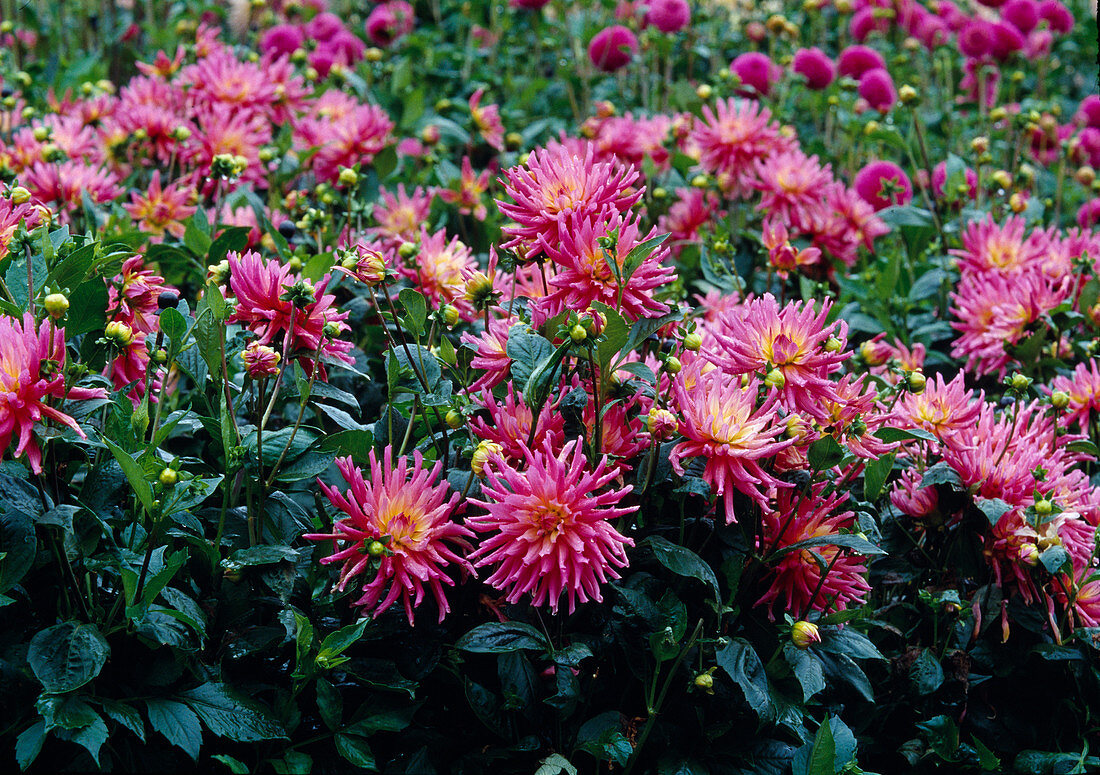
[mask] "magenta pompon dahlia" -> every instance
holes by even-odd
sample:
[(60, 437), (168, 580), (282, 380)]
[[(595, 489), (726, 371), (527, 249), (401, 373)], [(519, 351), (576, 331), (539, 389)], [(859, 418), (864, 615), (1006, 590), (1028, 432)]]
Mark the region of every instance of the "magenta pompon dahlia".
[(506, 601), (513, 604), (529, 593), (535, 606), (548, 605), (555, 614), (564, 594), (571, 614), (579, 602), (602, 601), (601, 584), (619, 578), (616, 569), (628, 565), (625, 548), (634, 542), (616, 531), (609, 521), (636, 512), (637, 506), (617, 506), (632, 488), (604, 489), (617, 475), (604, 458), (590, 471), (580, 441), (572, 441), (556, 454), (548, 438), (540, 448), (525, 451), (526, 467), (522, 472), (497, 456), (486, 467), (488, 482), (482, 487), (489, 500), (470, 500), (488, 513), (468, 518), (466, 523), (478, 532), (491, 533), (470, 557), (478, 567), (497, 566), (486, 583), (506, 593)]
[(446, 498), (449, 488), (445, 481), (436, 483), (443, 466), (439, 461), (429, 470), (425, 469), (420, 451), (414, 452), (411, 470), (406, 456), (393, 463), (391, 447), (386, 446), (381, 464), (372, 448), (368, 455), (371, 481), (365, 480), (361, 469), (354, 465), (350, 457), (338, 458), (336, 464), (349, 487), (346, 493), (317, 480), (330, 502), (347, 516), (334, 522), (332, 533), (304, 535), (307, 540), (332, 541), (333, 553), (320, 561), (324, 564), (341, 563), (340, 576), (335, 590), (342, 591), (378, 561), (378, 571), (362, 585), (363, 596), (353, 604), (371, 610), (375, 618), (400, 598), (411, 626), (414, 618), (413, 609), (420, 605), (428, 588), (438, 603), (440, 622), (450, 610), (443, 588), (455, 583), (445, 570), (453, 564), (469, 575), (476, 575), (472, 566), (456, 549), (468, 551), (472, 532), (451, 518), (460, 497), (457, 492)]

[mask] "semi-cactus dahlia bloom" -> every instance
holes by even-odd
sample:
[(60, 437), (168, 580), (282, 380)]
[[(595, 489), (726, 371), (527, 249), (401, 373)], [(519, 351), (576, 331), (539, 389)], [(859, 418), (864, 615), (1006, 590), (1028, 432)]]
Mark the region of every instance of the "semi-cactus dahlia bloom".
[(63, 369), (65, 361), (65, 329), (55, 329), (49, 320), (37, 327), (32, 317), (28, 312), (21, 322), (8, 316), (0, 316), (0, 455), (6, 450), (14, 435), (17, 441), (14, 458), (25, 454), (33, 472), (42, 473), (42, 453), (33, 434), (35, 423), (53, 420), (70, 428), (83, 438), (85, 434), (73, 418), (50, 405), (50, 399), (65, 400), (83, 400), (106, 397), (105, 390), (71, 387), (66, 390)]
[(382, 187), (379, 192), (379, 202), (374, 206), (373, 217), (377, 225), (367, 231), (380, 238), (387, 247), (398, 248), (402, 242), (417, 242), (421, 225), (429, 220), (432, 197), (421, 187), (416, 187), (411, 194), (407, 194), (403, 184), (399, 184), (395, 195)]
[[(368, 454), (371, 481), (365, 481), (362, 471), (348, 457), (336, 459), (336, 463), (349, 488), (345, 493), (318, 481), (329, 501), (347, 516), (334, 522), (332, 533), (304, 535), (309, 540), (332, 541), (334, 553), (320, 561), (324, 564), (342, 563), (336, 590), (342, 591), (377, 560), (379, 570), (362, 586), (363, 596), (353, 604), (372, 610), (376, 617), (401, 598), (409, 623), (413, 624), (413, 609), (422, 602), (428, 588), (438, 603), (440, 622), (450, 610), (442, 587), (455, 585), (446, 572), (447, 566), (454, 565), (474, 576), (474, 569), (455, 549), (468, 550), (471, 531), (450, 518), (460, 498), (458, 492), (447, 498), (448, 484), (436, 482), (443, 467), (440, 461), (429, 471), (424, 468), (421, 453), (415, 451), (411, 470), (406, 457), (401, 457), (394, 466), (391, 447), (386, 446), (381, 465), (372, 449)], [(383, 543), (386, 549), (379, 554), (371, 551), (375, 542)]]
[(1025, 236), (1025, 220), (1015, 215), (999, 225), (991, 216), (987, 220), (970, 222), (962, 235), (962, 248), (948, 251), (958, 257), (960, 268), (967, 273), (983, 273), (1014, 274), (1033, 268), (1044, 261), (1046, 253), (1046, 240), (1042, 238), (1042, 232), (1037, 232), (1031, 237)]
[(182, 238), (185, 232), (184, 221), (196, 212), (197, 208), (190, 203), (193, 193), (193, 188), (176, 183), (162, 187), (160, 180), (160, 173), (158, 169), (153, 174), (145, 195), (135, 191), (131, 193), (131, 203), (122, 206), (143, 229), (152, 235), (151, 242), (160, 242), (166, 233), (177, 238)]
[(975, 400), (973, 390), (965, 390), (964, 372), (960, 371), (951, 381), (945, 382), (942, 374), (937, 374), (927, 381), (925, 389), (920, 394), (905, 393), (892, 414), (892, 419), (903, 427), (913, 427), (925, 430), (933, 434), (942, 441), (955, 432), (973, 425), (978, 418), (981, 411), (984, 394), (980, 394)]
[(525, 165), (506, 170), (502, 182), (513, 204), (497, 200), (500, 211), (517, 223), (504, 227), (504, 232), (510, 239), (500, 247), (507, 249), (521, 245), (533, 247), (526, 257), (533, 258), (541, 251), (540, 236), (545, 236), (544, 243), (556, 244), (568, 229), (567, 220), (574, 214), (582, 216), (608, 210), (623, 213), (637, 203), (644, 191), (637, 184), (640, 176), (636, 169), (614, 162), (594, 162), (592, 146), (588, 145), (582, 157), (561, 144), (554, 144), (532, 151)]
[(581, 443), (575, 439), (556, 454), (548, 438), (537, 450), (525, 450), (526, 466), (522, 472), (498, 457), (486, 467), (488, 482), (482, 486), (489, 501), (470, 500), (488, 513), (469, 518), (466, 523), (478, 532), (491, 533), (471, 556), (478, 566), (497, 566), (487, 584), (506, 593), (506, 601), (514, 604), (529, 593), (535, 606), (547, 605), (556, 613), (564, 593), (571, 614), (578, 602), (603, 601), (599, 585), (620, 577), (615, 569), (628, 565), (625, 548), (634, 542), (618, 533), (609, 521), (635, 512), (638, 506), (616, 507), (632, 487), (602, 490), (618, 475), (603, 458), (594, 469), (589, 471)]
[(703, 478), (723, 501), (727, 523), (735, 522), (734, 493), (738, 490), (764, 507), (767, 503), (766, 488), (789, 486), (764, 470), (761, 460), (773, 456), (794, 443), (794, 439), (776, 440), (787, 428), (776, 415), (778, 395), (773, 391), (760, 407), (756, 406), (759, 384), (755, 379), (743, 388), (740, 378), (715, 369), (704, 371), (705, 363), (700, 359), (685, 366), (673, 383), (673, 402), (681, 419), (680, 432), (686, 439), (674, 446), (669, 457), (673, 468), (680, 475), (684, 474), (683, 458), (700, 456), (706, 459)]
[(1068, 409), (1064, 416), (1063, 422), (1068, 425), (1076, 421), (1083, 431), (1087, 429), (1093, 413), (1100, 413), (1100, 363), (1094, 358), (1086, 362), (1079, 363), (1070, 376), (1056, 376), (1051, 384), (1051, 391), (1064, 391), (1069, 397)]
[(158, 299), (162, 292), (175, 290), (172, 286), (166, 285), (164, 278), (145, 268), (143, 258), (135, 255), (124, 262), (120, 273), (116, 275), (108, 286), (108, 310), (111, 320), (124, 322), (135, 331), (145, 333), (155, 333), (158, 329)]
[[(619, 306), (619, 286), (611, 269), (607, 253), (614, 259), (622, 276), (627, 256), (635, 247), (656, 236), (655, 228), (643, 236), (639, 231), (637, 220), (610, 210), (587, 217), (573, 216), (559, 236), (559, 242), (553, 244), (541, 236), (543, 249), (559, 268), (550, 284), (556, 290), (538, 303), (546, 315), (552, 317), (567, 309), (582, 313), (597, 301), (613, 307)], [(669, 255), (669, 247), (662, 245), (642, 261), (622, 287), (621, 308), (630, 318), (657, 317), (669, 312), (669, 307), (653, 298), (654, 291), (675, 279), (675, 270), (664, 262)], [(600, 244), (603, 238), (613, 238), (613, 245), (606, 249)]]
[(690, 144), (698, 150), (700, 164), (704, 170), (717, 175), (721, 186), (728, 195), (735, 197), (746, 197), (752, 192), (756, 161), (789, 148), (792, 143), (780, 135), (778, 124), (772, 121), (770, 111), (752, 100), (729, 100), (717, 102), (713, 111), (709, 106), (703, 106), (703, 121), (699, 122), (690, 137)]
[[(488, 420), (479, 416), (470, 420), (469, 428), (478, 439), (494, 442), (501, 446), (501, 455), (508, 461), (522, 465), (532, 428), (533, 412), (523, 399), (522, 395), (517, 395), (510, 382), (503, 402), (499, 403), (490, 391), (472, 394), (472, 398), (479, 403), (488, 414)], [(541, 442), (548, 440), (553, 451), (560, 449), (564, 441), (564, 418), (555, 405), (546, 404), (536, 422), (533, 438)]]
[[(265, 261), (255, 252), (247, 251), (243, 254), (230, 253), (228, 259), (230, 270), (230, 288), (236, 298), (236, 306), (227, 323), (240, 323), (258, 335), (260, 344), (271, 345), (279, 333), (288, 333), (291, 338), (289, 351), (307, 370), (311, 369), (315, 354), (320, 344), (322, 357), (351, 364), (353, 360), (348, 354), (353, 344), (324, 334), (325, 323), (335, 323), (341, 332), (347, 330), (346, 319), (349, 313), (336, 311), (334, 296), (324, 293), (331, 276), (325, 275), (314, 289), (315, 300), (296, 311), (291, 301), (281, 298), (298, 280), (287, 266), (275, 261)], [(323, 359), (320, 366), (322, 378), (325, 374)], [(290, 329), (293, 316), (293, 330)]]
[(443, 229), (431, 234), (421, 226), (420, 237), (420, 249), (411, 266), (403, 266), (400, 270), (437, 308), (449, 303), (458, 309), (464, 320), (471, 320), (475, 313), (472, 304), (464, 298), (466, 273), (478, 267), (469, 247), (456, 237), (448, 239), (448, 234)]
[[(827, 419), (821, 403), (825, 400), (839, 400), (829, 375), (837, 371), (842, 361), (849, 357), (844, 348), (847, 325), (842, 321), (826, 324), (832, 301), (824, 300), (820, 313), (815, 310), (813, 301), (798, 303), (792, 302), (781, 308), (772, 294), (765, 294), (723, 315), (720, 328), (715, 335), (720, 348), (708, 356), (713, 362), (731, 374), (768, 372), (776, 368), (784, 378), (777, 391), (784, 406), (823, 420)], [(826, 345), (832, 337), (838, 341), (827, 349)]]
[(763, 193), (757, 209), (795, 229), (808, 229), (819, 216), (825, 197), (826, 187), (833, 181), (828, 163), (822, 167), (817, 156), (808, 157), (797, 148), (756, 160), (755, 168), (757, 180), (752, 185)]
[[(845, 610), (852, 603), (861, 604), (870, 588), (866, 578), (866, 563), (863, 557), (835, 545), (826, 545), (786, 553), (775, 565), (769, 588), (756, 604), (768, 606), (771, 617), (785, 611), (796, 617), (805, 616), (810, 609), (825, 612)], [(818, 483), (808, 495), (789, 489), (778, 492), (775, 509), (764, 509), (762, 548), (769, 554), (808, 539), (837, 536), (851, 529), (854, 523), (854, 514), (850, 511), (838, 512), (849, 496), (837, 492), (821, 497), (826, 483)], [(820, 558), (829, 572), (822, 581), (822, 567), (811, 552)]]

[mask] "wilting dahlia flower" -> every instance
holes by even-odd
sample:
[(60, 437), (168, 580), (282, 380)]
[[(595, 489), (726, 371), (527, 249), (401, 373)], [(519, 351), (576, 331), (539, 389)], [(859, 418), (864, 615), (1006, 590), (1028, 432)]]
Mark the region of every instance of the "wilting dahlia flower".
[(6, 316), (0, 316), (0, 455), (6, 450), (13, 436), (18, 440), (13, 456), (19, 458), (25, 453), (33, 472), (42, 473), (42, 454), (33, 434), (35, 423), (51, 419), (72, 429), (83, 438), (85, 434), (73, 418), (50, 405), (50, 399), (67, 400), (83, 400), (106, 397), (105, 390), (71, 387), (66, 390), (63, 369), (65, 361), (65, 329), (55, 329), (50, 321), (45, 321), (37, 328), (31, 313), (26, 313), (22, 321)]
[(334, 522), (332, 533), (304, 535), (309, 540), (332, 541), (335, 553), (321, 560), (323, 564), (342, 562), (337, 590), (342, 591), (377, 560), (379, 570), (362, 587), (364, 595), (354, 604), (372, 610), (377, 617), (400, 597), (409, 622), (413, 624), (413, 609), (423, 601), (426, 586), (437, 600), (440, 622), (450, 610), (442, 587), (455, 585), (445, 569), (452, 564), (471, 574), (475, 571), (454, 549), (470, 549), (466, 539), (474, 534), (450, 518), (460, 497), (456, 492), (447, 500), (448, 484), (436, 482), (442, 469), (441, 461), (426, 471), (420, 452), (415, 451), (411, 471), (406, 457), (401, 457), (394, 466), (391, 447), (386, 446), (381, 465), (372, 449), (369, 453), (370, 481), (364, 479), (361, 469), (355, 466), (350, 457), (336, 459), (336, 463), (349, 487), (345, 493), (319, 482), (330, 502), (348, 516)]
[(513, 604), (529, 593), (535, 606), (547, 604), (556, 613), (563, 593), (572, 614), (577, 602), (602, 601), (601, 584), (620, 577), (615, 569), (628, 565), (624, 547), (633, 545), (633, 541), (617, 532), (609, 521), (636, 511), (638, 506), (616, 507), (632, 487), (600, 491), (618, 475), (603, 458), (594, 470), (589, 470), (580, 441), (571, 441), (556, 455), (548, 438), (538, 450), (525, 450), (526, 468), (521, 471), (498, 457), (486, 466), (488, 481), (482, 488), (491, 501), (470, 500), (488, 512), (466, 520), (475, 531), (492, 533), (469, 558), (477, 559), (476, 566), (498, 566), (486, 583), (507, 593), (506, 600)]

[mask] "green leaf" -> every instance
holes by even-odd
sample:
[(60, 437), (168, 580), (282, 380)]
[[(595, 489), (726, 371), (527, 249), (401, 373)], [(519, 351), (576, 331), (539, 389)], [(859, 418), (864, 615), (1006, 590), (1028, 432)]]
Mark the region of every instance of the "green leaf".
[(183, 342), (187, 332), (188, 324), (182, 313), (177, 309), (173, 308), (166, 308), (160, 312), (159, 319), (160, 330), (179, 347)]
[(667, 233), (647, 240), (634, 247), (623, 261), (622, 270), (622, 285), (625, 286), (642, 263), (654, 253), (671, 235)]
[(27, 657), (33, 672), (48, 693), (58, 694), (72, 691), (88, 683), (99, 674), (109, 655), (111, 649), (95, 625), (72, 622), (66, 622), (38, 632), (31, 640)]
[(64, 326), (67, 337), (71, 338), (81, 334), (103, 329), (106, 324), (106, 312), (109, 302), (106, 284), (101, 278), (95, 277), (76, 287), (69, 297), (70, 305)]
[(749, 642), (741, 638), (732, 638), (715, 651), (716, 663), (741, 689), (749, 705), (758, 716), (762, 718), (771, 710), (771, 701), (769, 695), (768, 679), (761, 660)]
[(977, 507), (987, 518), (991, 526), (996, 526), (1000, 519), (1013, 508), (1010, 504), (999, 498), (992, 498), (990, 499), (978, 499), (974, 502)]
[(791, 553), (823, 546), (834, 546), (847, 548), (866, 556), (875, 556), (888, 554), (887, 552), (864, 538), (853, 534), (835, 534), (837, 535), (816, 536), (779, 549), (768, 558), (771, 563)]
[(138, 711), (127, 703), (100, 697), (95, 700), (103, 709), (107, 716), (132, 732), (144, 743), (146, 739), (144, 723)]
[(416, 337), (423, 336), (427, 313), (427, 307), (424, 295), (412, 288), (403, 288), (399, 294), (399, 300), (407, 313), (403, 321), (406, 328)]
[(531, 332), (527, 325), (517, 324), (510, 329), (507, 342), (507, 355), (511, 359), (510, 372), (515, 385), (521, 389), (526, 386), (531, 375), (540, 362), (550, 357), (555, 349), (553, 344), (540, 335)]
[(343, 713), (343, 705), (340, 693), (328, 680), (318, 679), (315, 684), (316, 688), (318, 710), (323, 721), (330, 730), (335, 730), (340, 726)]
[(823, 471), (834, 467), (840, 463), (844, 455), (844, 451), (834, 437), (826, 435), (809, 446), (807, 454), (809, 464), (814, 471)]
[(896, 453), (888, 453), (866, 464), (864, 475), (864, 498), (868, 501), (874, 501), (879, 497), (886, 481), (893, 469)]
[(714, 593), (716, 604), (721, 605), (721, 595), (717, 578), (712, 568), (696, 554), (685, 547), (675, 544), (660, 536), (650, 536), (641, 543), (649, 547), (660, 564), (677, 575), (694, 578), (708, 585)]
[(251, 769), (241, 761), (231, 756), (220, 754), (216, 754), (212, 758), (225, 765), (233, 775), (249, 775)]
[(683, 313), (675, 311), (658, 318), (642, 318), (635, 322), (631, 328), (628, 336), (619, 351), (620, 353), (619, 362), (625, 359), (629, 353), (637, 348), (646, 340), (664, 326), (671, 322), (683, 319)]
[(539, 761), (539, 768), (535, 770), (534, 775), (578, 775), (578, 770), (567, 758), (560, 754), (554, 753)]
[(910, 667), (909, 675), (915, 686), (917, 692), (923, 696), (932, 694), (943, 684), (945, 677), (942, 667), (933, 652), (929, 649), (924, 649)]
[(197, 256), (202, 257), (207, 255), (212, 244), (209, 234), (209, 224), (205, 222), (205, 213), (200, 221), (197, 217), (193, 217), (186, 225), (183, 240), (185, 246)]
[(1062, 545), (1053, 545), (1041, 552), (1039, 556), (1039, 560), (1047, 571), (1052, 574), (1056, 573), (1063, 569), (1070, 561), (1070, 557), (1067, 550)]
[(937, 438), (932, 434), (922, 429), (905, 429), (890, 427), (885, 427), (875, 431), (874, 436), (883, 441), (889, 443), (913, 440), (922, 440), (936, 442)]
[(21, 580), (33, 565), (37, 552), (37, 542), (34, 525), (31, 515), (20, 508), (9, 506), (0, 516), (0, 593), (7, 592)]
[(928, 734), (930, 747), (942, 758), (948, 761), (953, 761), (959, 746), (959, 731), (955, 722), (949, 717), (945, 715), (940, 715), (916, 725), (922, 730)]
[(474, 653), (501, 654), (525, 649), (530, 650), (549, 650), (549, 643), (541, 632), (532, 626), (518, 622), (490, 622), (475, 627), (459, 639), (454, 646), (460, 650)]
[(179, 697), (191, 708), (214, 734), (239, 742), (251, 742), (286, 738), (285, 732), (278, 723), (250, 703), (235, 695), (223, 684), (209, 682), (194, 689), (180, 693)]
[(296, 561), (300, 552), (288, 546), (272, 545), (264, 545), (238, 550), (223, 562), (222, 566), (256, 566), (274, 564), (285, 561)]
[(17, 762), (21, 770), (27, 770), (40, 753), (46, 737), (45, 721), (38, 721), (18, 735), (15, 747), (15, 754)]
[(940, 461), (925, 471), (920, 482), (920, 488), (941, 484), (946, 484), (951, 485), (952, 489), (959, 490), (963, 489), (961, 477), (946, 461)]
[(178, 701), (159, 698), (146, 700), (147, 713), (152, 728), (163, 735), (171, 744), (180, 748), (193, 760), (197, 760), (202, 742), (201, 726), (197, 715), (186, 705)]
[(378, 771), (375, 759), (368, 742), (365, 738), (355, 735), (340, 733), (335, 736), (336, 748), (340, 755), (353, 765), (357, 767), (373, 771)]
[(825, 689), (826, 685), (822, 666), (820, 660), (809, 651), (800, 649), (788, 642), (784, 647), (784, 657), (801, 686), (803, 694), (803, 701), (807, 701), (816, 694)]
[(806, 775), (832, 775), (835, 771), (834, 767), (835, 753), (835, 744), (829, 719), (827, 719), (820, 725), (815, 738), (811, 755), (806, 767)]
[(326, 636), (321, 645), (316, 658), (318, 663), (322, 664), (339, 656), (361, 638), (366, 627), (370, 623), (370, 619), (364, 618), (354, 624), (346, 626)]
[(210, 245), (207, 255), (207, 264), (211, 266), (216, 265), (226, 258), (229, 251), (240, 252), (247, 247), (250, 228), (245, 226), (233, 226), (225, 229)]
[(110, 450), (122, 469), (135, 493), (146, 512), (151, 514), (153, 510), (153, 495), (150, 483), (146, 480), (144, 471), (134, 458), (120, 447), (105, 436), (101, 435), (101, 439)]

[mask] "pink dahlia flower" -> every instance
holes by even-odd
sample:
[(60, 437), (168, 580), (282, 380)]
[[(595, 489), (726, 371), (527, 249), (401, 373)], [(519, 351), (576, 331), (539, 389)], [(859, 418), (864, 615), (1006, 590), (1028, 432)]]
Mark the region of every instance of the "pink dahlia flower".
[(854, 45), (848, 47), (841, 52), (838, 61), (838, 70), (841, 75), (858, 80), (868, 71), (876, 69), (886, 69), (886, 64), (881, 54), (868, 46)]
[(881, 113), (888, 113), (897, 102), (898, 96), (893, 81), (887, 70), (877, 69), (866, 72), (860, 79), (858, 87), (858, 94), (869, 104), (871, 108)]
[(678, 32), (689, 25), (691, 17), (691, 9), (687, 0), (649, 0), (648, 9), (645, 19), (646, 23), (656, 27), (663, 32), (668, 33)]
[(64, 368), (66, 358), (64, 329), (56, 329), (49, 320), (37, 327), (30, 313), (26, 313), (22, 321), (6, 316), (0, 316), (0, 455), (6, 450), (14, 436), (17, 442), (13, 457), (26, 456), (32, 470), (36, 474), (42, 472), (42, 454), (34, 435), (35, 424), (52, 420), (70, 428), (84, 439), (85, 434), (73, 418), (50, 404), (67, 400), (82, 400), (107, 397), (103, 389), (66, 387)]
[(396, 194), (380, 187), (379, 200), (373, 208), (373, 218), (377, 225), (368, 230), (382, 240), (387, 247), (398, 248), (402, 242), (416, 242), (419, 236), (420, 225), (429, 219), (432, 197), (421, 187), (416, 187), (411, 194), (406, 193), (404, 184), (398, 184)]
[[(843, 321), (827, 323), (832, 301), (823, 301), (820, 312), (816, 311), (813, 301), (789, 303), (782, 308), (770, 293), (733, 309), (721, 319), (722, 326), (714, 333), (718, 347), (706, 357), (731, 375), (753, 374), (778, 370), (784, 379), (776, 392), (785, 408), (800, 411), (825, 421), (823, 401), (838, 400), (833, 381), (828, 377), (839, 370), (842, 362), (850, 356), (844, 348), (847, 326)], [(840, 347), (825, 347), (831, 338), (839, 340)]]
[(756, 161), (792, 147), (791, 142), (780, 135), (778, 123), (772, 121), (771, 112), (755, 101), (730, 99), (717, 102), (713, 112), (709, 106), (703, 106), (703, 120), (697, 123), (690, 137), (690, 143), (698, 149), (700, 165), (704, 170), (716, 175), (723, 191), (732, 197), (747, 197), (752, 190)]
[[(639, 245), (657, 236), (655, 227), (645, 234), (639, 231), (639, 222), (628, 214), (624, 217), (612, 209), (584, 218), (574, 216), (560, 235), (560, 243), (550, 243), (543, 238), (542, 249), (557, 266), (557, 272), (550, 283), (554, 291), (538, 303), (549, 318), (567, 309), (583, 314), (596, 301), (612, 306), (621, 305), (622, 310), (633, 319), (641, 317), (659, 317), (669, 311), (669, 306), (652, 298), (655, 291), (675, 279), (675, 270), (667, 263), (669, 248), (664, 244), (649, 254), (622, 285), (621, 293), (607, 257), (608, 251), (616, 264), (618, 275), (625, 277), (625, 263), (630, 252)], [(614, 244), (608, 248), (601, 246), (601, 240), (615, 235)]]
[(639, 47), (637, 39), (632, 31), (626, 27), (619, 25), (615, 25), (606, 28), (597, 33), (591, 40), (588, 51), (591, 62), (600, 70), (606, 72), (612, 72), (626, 66), (637, 52)]
[(853, 182), (853, 187), (863, 200), (872, 205), (877, 211), (892, 205), (905, 205), (912, 199), (912, 184), (907, 174), (896, 164), (883, 160), (877, 160), (869, 163), (858, 172)]
[[(839, 546), (827, 544), (787, 553), (776, 562), (769, 588), (756, 604), (768, 606), (770, 615), (786, 612), (797, 618), (805, 617), (810, 610), (825, 612), (842, 611), (852, 604), (861, 604), (871, 588), (865, 577), (867, 572), (865, 558)], [(789, 489), (778, 493), (775, 507), (764, 510), (762, 548), (772, 552), (811, 539), (825, 539), (843, 534), (851, 530), (855, 522), (853, 511), (839, 511), (848, 497), (847, 493), (834, 492), (827, 496), (821, 496), (826, 484), (818, 483), (808, 497)], [(823, 567), (829, 570), (822, 579)]]
[(480, 394), (471, 392), (471, 398), (481, 405), (488, 417), (476, 416), (469, 421), (468, 428), (479, 440), (495, 442), (500, 445), (502, 457), (511, 464), (523, 467), (528, 441), (532, 437), (542, 443), (548, 441), (550, 448), (556, 452), (564, 445), (564, 418), (558, 409), (556, 403), (547, 402), (539, 416), (532, 435), (533, 412), (521, 395), (517, 395), (512, 383), (508, 383), (504, 401), (499, 403), (490, 390)]
[[(344, 493), (317, 480), (329, 501), (347, 516), (334, 522), (332, 533), (304, 535), (307, 540), (332, 541), (333, 553), (320, 561), (324, 564), (342, 563), (336, 589), (342, 591), (376, 561), (378, 565), (362, 588), (364, 595), (353, 604), (371, 610), (376, 617), (401, 598), (409, 623), (413, 624), (413, 609), (422, 603), (426, 589), (431, 591), (439, 607), (439, 622), (450, 610), (443, 588), (456, 583), (445, 571), (451, 564), (474, 576), (474, 567), (455, 550), (470, 550), (467, 540), (473, 533), (450, 517), (461, 497), (457, 492), (446, 498), (449, 488), (446, 482), (436, 483), (442, 469), (441, 461), (426, 471), (420, 452), (415, 451), (411, 471), (406, 457), (401, 457), (394, 466), (391, 447), (387, 445), (381, 465), (372, 449), (368, 454), (370, 481), (364, 479), (361, 469), (355, 466), (350, 457), (338, 458), (336, 463), (350, 489)], [(374, 543), (385, 545), (380, 552)]]
[(817, 156), (807, 157), (799, 148), (771, 155), (764, 159), (758, 159), (755, 164), (756, 180), (753, 185), (762, 193), (757, 209), (798, 230), (809, 230), (814, 222), (824, 215), (822, 206), (826, 199), (826, 189), (833, 180), (829, 164), (822, 167)]
[(605, 210), (624, 213), (636, 204), (645, 191), (638, 184), (640, 176), (637, 170), (617, 162), (594, 162), (592, 145), (587, 146), (583, 155), (578, 155), (563, 145), (557, 144), (532, 151), (526, 164), (505, 171), (502, 183), (513, 204), (497, 200), (500, 211), (517, 223), (504, 227), (503, 232), (511, 239), (500, 247), (507, 249), (524, 245), (531, 251), (524, 256), (531, 260), (542, 251), (539, 238), (547, 244), (558, 244), (572, 215), (594, 215)]
[(523, 472), (497, 457), (486, 468), (488, 479), (482, 490), (490, 500), (470, 500), (488, 513), (468, 518), (466, 523), (478, 532), (494, 534), (483, 540), (471, 557), (478, 567), (497, 566), (486, 583), (506, 593), (506, 601), (513, 604), (529, 593), (535, 606), (547, 605), (556, 613), (563, 593), (572, 614), (577, 602), (602, 601), (600, 585), (620, 577), (615, 569), (628, 566), (625, 547), (634, 545), (632, 540), (619, 534), (609, 521), (634, 513), (638, 506), (617, 507), (632, 488), (605, 489), (618, 474), (602, 458), (593, 471), (588, 469), (582, 445), (575, 439), (556, 454), (548, 438), (535, 450), (525, 450), (526, 464)]
[(303, 47), (305, 42), (305, 35), (300, 27), (289, 24), (281, 24), (272, 27), (265, 32), (261, 38), (259, 45), (261, 52), (278, 56), (288, 56), (298, 49)]
[(734, 495), (738, 490), (765, 508), (768, 488), (790, 486), (769, 474), (760, 463), (795, 443), (793, 439), (777, 440), (786, 430), (786, 424), (779, 421), (776, 411), (778, 395), (774, 392), (757, 408), (759, 383), (753, 379), (743, 388), (741, 378), (713, 368), (707, 372), (705, 361), (698, 359), (683, 367), (673, 384), (673, 411), (681, 417), (680, 432), (686, 439), (673, 447), (669, 458), (673, 468), (680, 476), (684, 475), (683, 458), (702, 457), (706, 460), (703, 476), (715, 494), (722, 498), (727, 524), (735, 522)]
[(415, 24), (415, 12), (411, 5), (403, 0), (390, 0), (375, 7), (371, 12), (366, 22), (366, 29), (367, 35), (377, 46), (388, 47), (398, 39), (412, 31)]
[(758, 52), (746, 52), (738, 56), (731, 62), (730, 71), (736, 75), (745, 86), (749, 87), (757, 94), (763, 96), (769, 95), (773, 84), (781, 78), (783, 73), (782, 69), (777, 65), (765, 54)]
[(1036, 232), (1030, 237), (1026, 235), (1026, 223), (1023, 217), (1012, 216), (1000, 224), (990, 216), (981, 221), (970, 221), (962, 235), (962, 248), (950, 250), (951, 254), (959, 259), (960, 268), (967, 274), (981, 274), (990, 273), (1006, 275), (1031, 271), (1041, 265), (1049, 249), (1041, 232)]
[(1095, 413), (1100, 413), (1100, 363), (1094, 358), (1077, 365), (1070, 376), (1058, 376), (1053, 379), (1049, 388), (1053, 391), (1063, 391), (1069, 395), (1068, 410), (1061, 421), (1067, 425), (1075, 421), (1084, 432), (1088, 429), (1090, 420)]
[(791, 66), (792, 71), (801, 75), (805, 78), (807, 87), (813, 90), (822, 90), (829, 86), (835, 79), (837, 70), (832, 60), (819, 48), (814, 47), (801, 49), (795, 53)]
[(347, 312), (339, 312), (335, 306), (335, 298), (325, 292), (331, 277), (326, 274), (314, 289), (314, 301), (297, 310), (289, 299), (280, 298), (300, 279), (293, 276), (289, 268), (276, 261), (265, 261), (256, 252), (246, 251), (243, 255), (231, 252), (228, 257), (230, 269), (230, 288), (236, 299), (234, 311), (227, 322), (241, 324), (258, 335), (260, 344), (271, 345), (279, 334), (290, 335), (289, 354), (297, 359), (307, 371), (311, 370), (317, 348), (321, 347), (321, 377), (325, 376), (324, 358), (352, 364), (353, 360), (347, 353), (352, 349), (352, 343), (323, 334), (326, 323), (334, 323), (341, 333), (347, 330)]
[(965, 389), (965, 373), (961, 371), (951, 381), (945, 382), (941, 373), (928, 380), (924, 391), (920, 393), (904, 393), (891, 416), (892, 422), (903, 428), (919, 428), (933, 434), (942, 441), (961, 430), (973, 426), (980, 414), (984, 394), (980, 394), (975, 398), (974, 391)]

